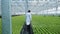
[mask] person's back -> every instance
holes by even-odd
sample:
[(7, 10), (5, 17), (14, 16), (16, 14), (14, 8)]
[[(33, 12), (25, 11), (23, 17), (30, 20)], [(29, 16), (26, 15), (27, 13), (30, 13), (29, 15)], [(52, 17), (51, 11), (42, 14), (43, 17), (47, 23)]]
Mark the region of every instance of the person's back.
[(28, 13), (26, 15), (26, 25), (30, 25), (31, 19), (31, 14), (29, 10)]

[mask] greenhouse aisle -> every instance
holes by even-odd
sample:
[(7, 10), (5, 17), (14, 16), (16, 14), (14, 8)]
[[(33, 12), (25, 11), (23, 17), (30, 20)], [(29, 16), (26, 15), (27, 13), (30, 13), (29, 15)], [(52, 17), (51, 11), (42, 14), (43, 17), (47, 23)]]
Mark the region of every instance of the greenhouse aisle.
[(22, 29), (20, 33), (21, 34), (33, 34), (33, 31), (31, 23), (29, 27), (28, 26), (28, 29), (26, 24), (24, 24)]

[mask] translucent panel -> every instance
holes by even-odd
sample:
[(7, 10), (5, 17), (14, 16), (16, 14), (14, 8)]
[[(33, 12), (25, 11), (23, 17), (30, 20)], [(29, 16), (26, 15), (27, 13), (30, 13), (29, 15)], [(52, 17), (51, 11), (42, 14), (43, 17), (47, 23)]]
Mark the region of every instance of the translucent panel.
[[(45, 10), (48, 10), (52, 8), (55, 8), (60, 5), (60, 3), (58, 3), (58, 1), (57, 0), (50, 0), (48, 1), (48, 0), (43, 0), (42, 2), (40, 2), (41, 0), (37, 0), (38, 1), (34, 0), (34, 1), (30, 0), (28, 1), (28, 9), (30, 9), (32, 12), (36, 12), (37, 10), (39, 13), (40, 11), (45, 11)], [(15, 12), (21, 13), (20, 12), (25, 12), (25, 8), (26, 6), (25, 5), (26, 5), (26, 3), (25, 0), (24, 0), (24, 2), (23, 1), (16, 1), (16, 2), (12, 2), (12, 5), (11, 6), (12, 6), (12, 12), (16, 13)], [(57, 3), (59, 4), (57, 5)], [(16, 9), (15, 11), (14, 9)], [(47, 2), (46, 1), (47, 1)], [(52, 2), (51, 2), (52, 1)]]
[(14, 1), (21, 1), (19, 0), (11, 0)]

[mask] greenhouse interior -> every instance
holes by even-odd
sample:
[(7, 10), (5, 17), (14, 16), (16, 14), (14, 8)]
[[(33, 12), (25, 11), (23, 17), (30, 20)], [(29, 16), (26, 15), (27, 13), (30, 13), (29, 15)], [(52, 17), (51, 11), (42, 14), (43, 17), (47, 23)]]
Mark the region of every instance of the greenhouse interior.
[[(0, 34), (60, 34), (60, 0), (0, 0)], [(30, 21), (30, 25), (29, 26), (25, 24), (27, 23), (26, 20), (29, 21), (26, 19), (29, 18), (27, 14), (27, 18), (26, 16), (26, 15), (30, 9), (31, 13), (29, 14), (31, 14), (31, 18), (29, 19)]]

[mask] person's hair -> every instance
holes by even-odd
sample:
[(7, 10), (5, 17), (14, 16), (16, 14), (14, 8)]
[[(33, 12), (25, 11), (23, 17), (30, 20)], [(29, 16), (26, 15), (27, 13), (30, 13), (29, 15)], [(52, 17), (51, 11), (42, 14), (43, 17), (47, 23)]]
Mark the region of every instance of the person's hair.
[(31, 12), (29, 9), (28, 12)]

